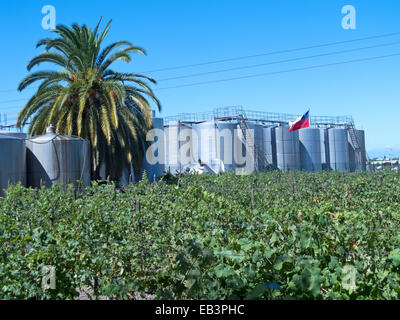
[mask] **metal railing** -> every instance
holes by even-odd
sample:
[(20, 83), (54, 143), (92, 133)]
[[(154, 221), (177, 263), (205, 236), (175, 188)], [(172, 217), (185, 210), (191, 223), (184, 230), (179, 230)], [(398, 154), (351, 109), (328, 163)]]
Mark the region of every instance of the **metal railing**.
[[(297, 119), (300, 115), (292, 114), (269, 112), (246, 110), (241, 106), (231, 106), (227, 107), (217, 108), (212, 111), (196, 113), (182, 113), (177, 115), (164, 118), (164, 124), (168, 125), (170, 121), (177, 121), (195, 123), (214, 120), (212, 119), (223, 121), (237, 120), (240, 115), (246, 115), (246, 120), (248, 121), (266, 124), (286, 124)], [(341, 127), (346, 128), (350, 124), (354, 124), (352, 116), (310, 116), (310, 126), (323, 128), (332, 126), (335, 127)]]

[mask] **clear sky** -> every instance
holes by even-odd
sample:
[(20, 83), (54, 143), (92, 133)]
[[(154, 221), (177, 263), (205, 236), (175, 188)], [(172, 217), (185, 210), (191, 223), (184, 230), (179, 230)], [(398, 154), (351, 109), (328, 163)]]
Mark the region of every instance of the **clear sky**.
[[(0, 29), (2, 48), (0, 52), (1, 69), (3, 75), (0, 79), (0, 113), (8, 113), (8, 123), (12, 122), (24, 102), (34, 91), (29, 89), (19, 94), (16, 89), (21, 79), (27, 75), (26, 63), (43, 49), (34, 49), (38, 40), (52, 35), (49, 30), (42, 29), (42, 7), (49, 4), (55, 7), (57, 24), (70, 24), (75, 22), (93, 27), (102, 15), (104, 22), (114, 19), (106, 43), (118, 40), (127, 40), (146, 49), (148, 56), (135, 56), (131, 64), (118, 64), (118, 70), (129, 72), (143, 72), (159, 81), (154, 89), (163, 106), (161, 116), (174, 115), (178, 113), (208, 111), (216, 107), (240, 105), (250, 110), (256, 110), (300, 114), (310, 108), (310, 115), (353, 115), (357, 127), (365, 128), (367, 150), (382, 148), (400, 149), (399, 129), (400, 109), (400, 55), (373, 60), (299, 71), (177, 88), (162, 89), (187, 84), (295, 69), (324, 64), (395, 54), (400, 54), (400, 34), (379, 38), (304, 50), (159, 72), (146, 72), (152, 70), (260, 54), (276, 51), (349, 40), (400, 32), (400, 0), (275, 0), (212, 0), (171, 0), (167, 1), (155, 0), (89, 0), (50, 0), (10, 1), (2, 0), (0, 6)], [(164, 79), (298, 58), (361, 48), (372, 46), (376, 48), (366, 49), (224, 72), (170, 80)], [(353, 5), (356, 10), (356, 30), (343, 29), (341, 8), (345, 5)], [(49, 68), (42, 64), (41, 69)]]

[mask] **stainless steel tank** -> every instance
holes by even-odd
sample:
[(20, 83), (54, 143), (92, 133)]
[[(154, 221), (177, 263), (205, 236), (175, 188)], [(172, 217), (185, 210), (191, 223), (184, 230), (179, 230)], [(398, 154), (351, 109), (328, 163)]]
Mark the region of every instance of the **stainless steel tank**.
[(322, 170), (328, 170), (329, 168), (329, 151), (328, 134), (327, 129), (321, 128), (319, 129), (320, 133), (320, 142), (321, 158), (321, 162)]
[(234, 153), (236, 148), (235, 143), (239, 140), (234, 138), (236, 134), (237, 136), (236, 124), (226, 121), (217, 121), (215, 124), (217, 133), (216, 138), (217, 136), (216, 145), (216, 157), (222, 161), (224, 165), (224, 168), (226, 172), (233, 170), (235, 170), (236, 167)]
[[(267, 165), (263, 149), (264, 149), (263, 132), (264, 126), (261, 124), (251, 122), (247, 122), (247, 126), (249, 130), (253, 130), (254, 134), (253, 146), (254, 152), (254, 157), (255, 171), (261, 171), (266, 169)], [(239, 126), (238, 126), (237, 130), (240, 130)]]
[(356, 151), (356, 148), (352, 139), (349, 130), (347, 135), (348, 139), (349, 161), (350, 170), (351, 172), (358, 171), (365, 171), (366, 169), (366, 164), (367, 158), (366, 160), (365, 139), (365, 134), (363, 130), (354, 130), (355, 135), (360, 149), (360, 151)]
[(361, 162), (362, 160), (361, 166), (361, 170), (364, 171), (366, 170), (367, 162), (367, 158), (365, 142), (365, 131), (363, 130), (356, 130), (360, 147), (361, 149)]
[(301, 169), (311, 172), (317, 172), (322, 170), (321, 159), (321, 149), (320, 130), (317, 128), (306, 128), (298, 130), (299, 134), (300, 149)]
[[(145, 169), (149, 181), (153, 181), (155, 176), (157, 180), (164, 175), (164, 170), (165, 148), (164, 139), (164, 135), (161, 137), (157, 137), (151, 145), (147, 151), (153, 155), (154, 155), (154, 159), (148, 159), (148, 156), (145, 155), (145, 158), (142, 167), (142, 173)], [(156, 118), (153, 111), (153, 116), (152, 121), (153, 125), (153, 129), (157, 129), (164, 132), (164, 126), (162, 118)], [(157, 158), (162, 158), (161, 161), (156, 161)], [(156, 145), (160, 145), (161, 149), (156, 147)], [(153, 162), (157, 162), (154, 165)]]
[[(237, 136), (234, 153), (236, 157), (237, 167), (238, 167), (237, 172), (246, 172), (246, 174), (256, 171), (261, 171), (267, 167), (266, 161), (264, 159), (264, 155), (263, 151), (264, 147), (263, 134), (263, 125), (253, 122), (246, 121), (245, 128), (244, 126), (242, 130), (240, 123), (237, 124), (236, 127)], [(241, 163), (245, 158), (245, 166)], [(244, 134), (249, 135), (245, 138)]]
[(179, 141), (178, 137), (179, 135), (179, 122), (177, 121), (176, 123), (171, 121), (169, 125), (164, 127), (165, 139), (165, 170), (175, 174), (177, 170), (181, 170), (180, 169), (178, 161)]
[(193, 139), (191, 133), (193, 127), (189, 124), (185, 124), (179, 121), (171, 121), (168, 126), (164, 126), (164, 130), (165, 136), (164, 135), (165, 147), (165, 171), (169, 172), (173, 174), (184, 171), (186, 165), (194, 162), (193, 156), (194, 156), (195, 149), (193, 146)]
[[(192, 125), (193, 133), (193, 143), (194, 148), (193, 161), (198, 164), (201, 160), (201, 164), (202, 163), (210, 164), (212, 160), (217, 158), (217, 146), (216, 144), (218, 132), (215, 121), (208, 121)], [(197, 139), (195, 142), (194, 140)]]
[(1, 197), (4, 193), (3, 189), (7, 188), (9, 183), (14, 184), (21, 182), (22, 185), (26, 186), (26, 157), (25, 144), (24, 140), (14, 137), (0, 134), (0, 195)]
[[(238, 139), (234, 139), (235, 135), (236, 124), (226, 121), (216, 121), (212, 120), (192, 125), (193, 133), (194, 163), (199, 163), (206, 164), (215, 172), (235, 170), (236, 166), (234, 154)], [(197, 139), (197, 143), (195, 143), (195, 139)]]
[(275, 132), (274, 127), (270, 126), (264, 126), (263, 129), (263, 147), (262, 149), (264, 153), (268, 163), (271, 168), (275, 167), (277, 166), (276, 149), (276, 145)]
[(328, 128), (329, 158), (329, 166), (331, 170), (335, 170), (343, 172), (345, 171), (349, 171), (350, 167), (349, 166), (349, 155), (348, 146), (347, 129), (337, 128)]
[(276, 143), (277, 157), (277, 165), (280, 170), (287, 171), (295, 171), (300, 169), (300, 158), (299, 135), (298, 130), (290, 132), (288, 132), (290, 126), (284, 125), (275, 128)]
[(90, 184), (90, 153), (88, 141), (79, 137), (56, 134), (53, 127), (48, 127), (44, 135), (34, 137), (26, 140), (27, 164), (27, 184), (31, 187), (40, 187), (41, 180), (46, 187), (50, 187), (56, 184), (68, 184), (72, 183), (77, 185), (77, 180), (81, 180), (88, 185)]

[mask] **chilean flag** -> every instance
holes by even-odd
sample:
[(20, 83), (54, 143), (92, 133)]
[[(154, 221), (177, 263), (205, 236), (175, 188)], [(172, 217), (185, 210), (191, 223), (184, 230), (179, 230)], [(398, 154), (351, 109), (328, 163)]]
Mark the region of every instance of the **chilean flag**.
[(287, 131), (289, 132), (297, 130), (304, 128), (306, 128), (310, 126), (309, 119), (309, 109), (305, 114), (297, 119), (293, 122), (289, 122), (290, 126), (289, 130)]

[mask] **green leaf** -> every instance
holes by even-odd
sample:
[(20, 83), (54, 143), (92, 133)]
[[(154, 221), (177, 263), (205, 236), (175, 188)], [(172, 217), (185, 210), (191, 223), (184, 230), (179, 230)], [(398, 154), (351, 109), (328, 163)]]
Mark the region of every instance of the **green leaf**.
[(265, 288), (264, 284), (261, 283), (257, 285), (247, 293), (246, 298), (246, 299), (253, 300), (259, 298), (261, 298), (265, 292), (266, 289)]

